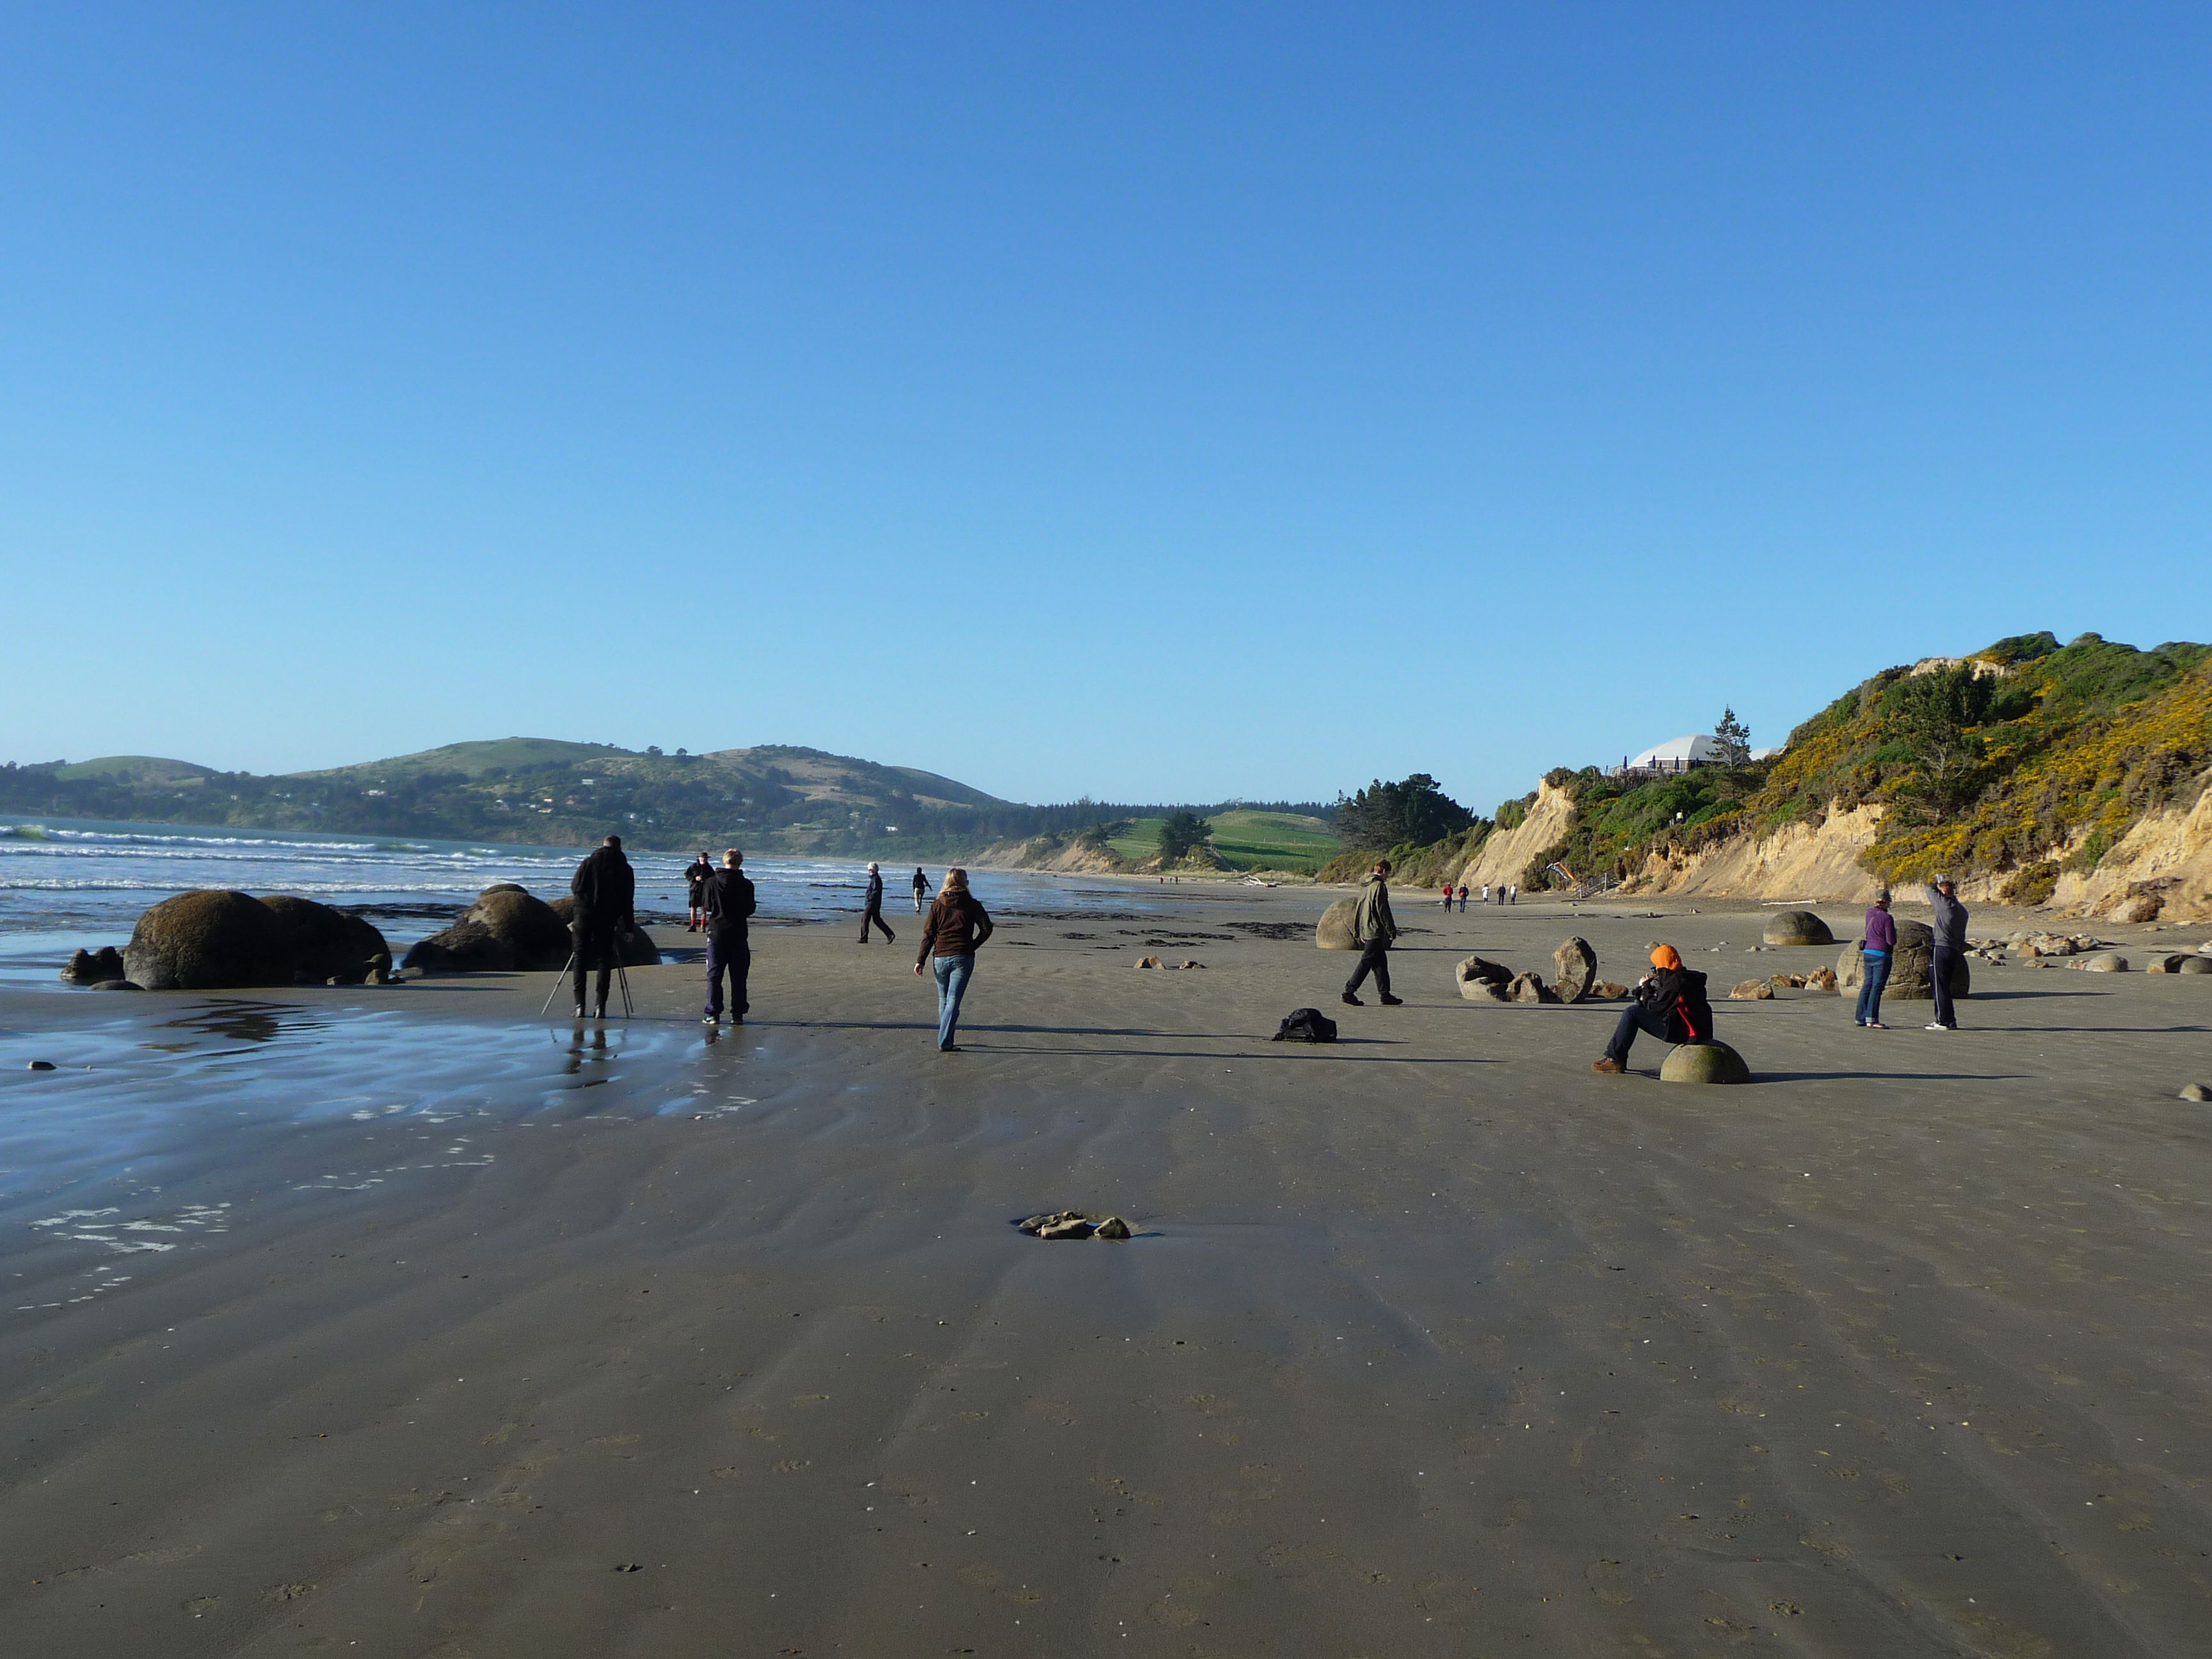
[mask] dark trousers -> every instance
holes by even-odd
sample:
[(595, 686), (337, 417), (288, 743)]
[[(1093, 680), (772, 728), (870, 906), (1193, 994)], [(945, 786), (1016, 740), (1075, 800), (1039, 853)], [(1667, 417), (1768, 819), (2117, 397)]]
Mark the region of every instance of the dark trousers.
[(1605, 1058), (1624, 1065), (1638, 1033), (1643, 1032), (1670, 1043), (1679, 1040), (1670, 1033), (1670, 1018), (1638, 1003), (1632, 1003), (1622, 1013), (1605, 1051)]
[(709, 932), (707, 943), (707, 975), (708, 994), (703, 1014), (709, 1018), (720, 1018), (725, 1008), (723, 981), (726, 973), (729, 981), (728, 1009), (735, 1020), (741, 1022), (749, 1011), (748, 986), (750, 956), (748, 937), (742, 935), (720, 935)]
[(1388, 961), (1389, 944), (1380, 940), (1371, 940), (1364, 945), (1358, 963), (1345, 988), (1346, 994), (1354, 994), (1371, 973), (1379, 994), (1386, 998), (1391, 994), (1390, 978)]
[(869, 941), (871, 926), (880, 928), (888, 942), (896, 942), (896, 936), (883, 919), (879, 901), (868, 903), (864, 910), (860, 938), (860, 942), (865, 943)]
[(1957, 1023), (1951, 988), (1951, 980), (1960, 953), (1938, 945), (1933, 951), (1931, 966), (1931, 995), (1933, 1000), (1935, 1023), (1954, 1029)]
[(612, 969), (617, 959), (612, 925), (602, 926), (593, 923), (580, 923), (573, 929), (574, 997), (579, 1012), (586, 1006), (586, 983), (587, 969), (597, 966), (597, 1007), (603, 1011), (607, 1002)]

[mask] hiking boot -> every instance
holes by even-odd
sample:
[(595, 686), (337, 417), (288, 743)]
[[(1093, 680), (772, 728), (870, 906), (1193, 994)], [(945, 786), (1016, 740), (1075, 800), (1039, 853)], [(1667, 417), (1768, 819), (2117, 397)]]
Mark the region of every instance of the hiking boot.
[(1402, 1006), (1404, 1000), (1385, 993), (1380, 996), (1379, 1000), (1382, 1006)]
[(1348, 991), (1342, 994), (1340, 1000), (1345, 1005), (1353, 1006), (1364, 1006), (1358, 998)]
[(1601, 1058), (1592, 1063), (1591, 1070), (1602, 1073), (1626, 1073), (1626, 1068), (1623, 1063), (1608, 1058)]

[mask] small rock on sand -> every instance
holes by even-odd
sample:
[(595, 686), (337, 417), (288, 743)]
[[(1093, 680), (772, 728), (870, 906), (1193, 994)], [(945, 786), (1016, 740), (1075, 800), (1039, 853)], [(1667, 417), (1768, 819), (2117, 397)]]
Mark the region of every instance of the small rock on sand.
[(27, 1069), (32, 1071), (50, 1072), (57, 1069), (56, 1063), (48, 1060), (33, 1060), (27, 1062)]
[(2078, 960), (2074, 965), (2080, 970), (2092, 972), (2125, 972), (2129, 970), (2129, 963), (2124, 957), (2115, 951), (2100, 951)]
[(2184, 1086), (2179, 1092), (2179, 1098), (2185, 1101), (2201, 1103), (2212, 1099), (2212, 1090), (2202, 1084), (2192, 1083)]
[(1162, 958), (1156, 955), (1141, 957), (1134, 965), (1140, 969), (1163, 969), (1165, 965)]
[(1095, 1237), (1105, 1240), (1121, 1241), (1131, 1238), (1131, 1231), (1127, 1223), (1119, 1217), (1109, 1216), (1096, 1225)]
[(1736, 985), (1729, 994), (1729, 1000), (1772, 1000), (1774, 988), (1767, 981), (1746, 981)]

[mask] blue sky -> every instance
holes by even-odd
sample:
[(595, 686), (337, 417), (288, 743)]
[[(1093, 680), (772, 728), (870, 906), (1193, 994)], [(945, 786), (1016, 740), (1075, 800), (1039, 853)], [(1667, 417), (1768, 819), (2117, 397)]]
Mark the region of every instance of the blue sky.
[(775, 740), (927, 767), (1018, 799), (1318, 797), (1419, 769), (1482, 811), (1553, 765), (1608, 759), (1739, 711), (1765, 743), (1877, 668), (2039, 628), (2149, 643), (2211, 635), (2212, 11), (2186, 6), (115, 7), (70, 3), (0, 11), (0, 574), (7, 602), (0, 760), (147, 751), (259, 770), (308, 768), (510, 732), (700, 750)]

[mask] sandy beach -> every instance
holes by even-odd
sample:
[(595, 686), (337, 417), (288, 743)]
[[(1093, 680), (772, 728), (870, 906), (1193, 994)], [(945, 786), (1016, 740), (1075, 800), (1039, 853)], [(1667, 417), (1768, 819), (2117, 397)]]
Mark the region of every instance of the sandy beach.
[[(0, 994), (0, 1400), (6, 1408), (0, 1629), (26, 1655), (817, 1655), (1501, 1656), (2203, 1654), (2212, 1620), (2211, 1110), (2175, 1093), (2212, 1075), (2212, 980), (1978, 967), (1964, 1031), (1857, 1030), (1838, 998), (1802, 992), (1719, 1012), (1760, 1080), (1735, 1090), (1662, 1086), (1648, 1038), (1623, 1079), (1589, 1072), (1619, 1009), (1464, 1003), (1450, 969), (1468, 951), (1534, 969), (1571, 932), (1624, 981), (1664, 937), (1715, 982), (1833, 962), (1832, 948), (1749, 954), (1757, 910), (1533, 902), (1449, 915), (1400, 893), (1399, 1009), (1335, 1004), (1351, 957), (1311, 946), (1325, 891), (1185, 884), (1161, 915), (1012, 915), (981, 956), (958, 1055), (940, 1055), (909, 945), (857, 946), (843, 921), (757, 930), (751, 1024), (707, 1036), (694, 964), (632, 970), (639, 1017), (599, 1029), (538, 1018), (548, 975), (219, 995)], [(1140, 1234), (1127, 1243), (1034, 1242), (1009, 1223), (1060, 1206), (1122, 1213)], [(1342, 1018), (1343, 1042), (1310, 1049), (1264, 1040), (1300, 1004)], [(1204, 971), (1134, 971), (1147, 953)]]

